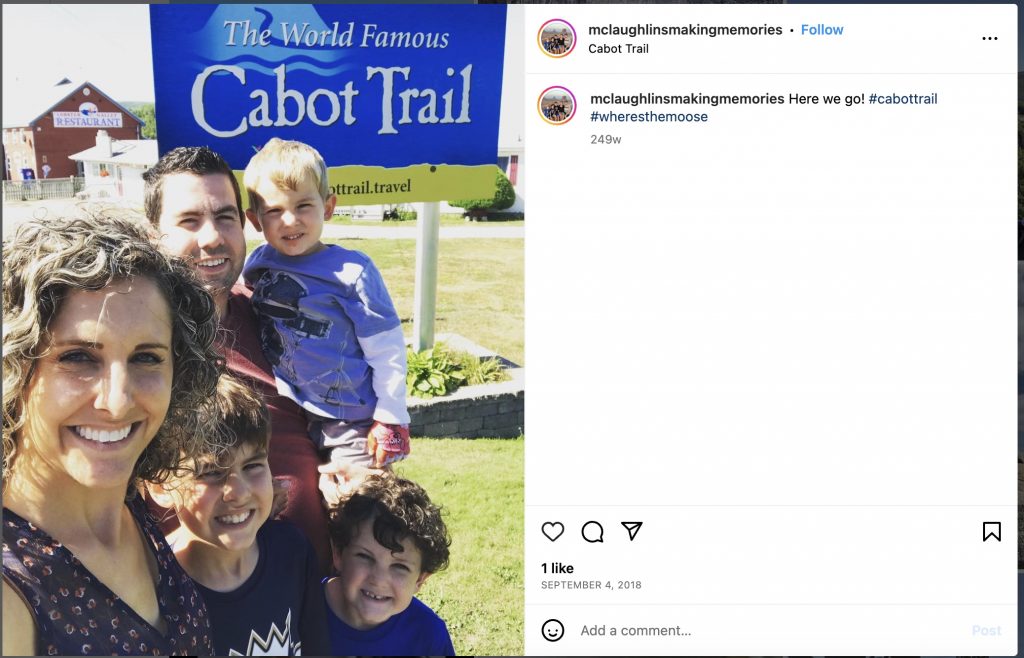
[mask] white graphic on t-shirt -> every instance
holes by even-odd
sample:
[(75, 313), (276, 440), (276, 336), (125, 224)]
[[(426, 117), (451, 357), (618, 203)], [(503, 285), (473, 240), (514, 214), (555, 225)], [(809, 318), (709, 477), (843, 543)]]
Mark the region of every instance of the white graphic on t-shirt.
[(259, 635), (256, 630), (251, 630), (245, 654), (240, 652), (230, 648), (228, 656), (276, 656), (280, 655), (287, 656), (301, 656), (301, 641), (293, 643), (291, 637), (291, 619), (292, 613), (290, 607), (282, 630), (273, 622), (265, 638)]

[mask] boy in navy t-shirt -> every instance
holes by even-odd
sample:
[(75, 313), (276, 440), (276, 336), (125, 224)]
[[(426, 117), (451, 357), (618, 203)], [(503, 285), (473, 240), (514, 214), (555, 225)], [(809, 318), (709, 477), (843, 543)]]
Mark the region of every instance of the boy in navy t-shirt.
[(330, 530), (337, 576), (325, 580), (331, 650), (334, 655), (418, 655), (423, 656), (454, 655), (454, 649), (444, 621), (426, 605), (413, 596), (430, 575), (445, 568), (448, 564), (450, 540), (440, 512), (419, 485), (388, 472), (368, 476), (331, 514)]
[(190, 464), (185, 464), (163, 484), (147, 484), (150, 495), (162, 506), (174, 509), (181, 525), (166, 538), (178, 561), (196, 584), (209, 612), (215, 655), (327, 655), (328, 649), (325, 609), (319, 586), (319, 568), (313, 547), (299, 529), (283, 521), (268, 521), (272, 509), (273, 487), (267, 459), (270, 436), (269, 411), (259, 395), (235, 377), (222, 375), (210, 406), (198, 412), (218, 414), (223, 435), (211, 442), (210, 453)]

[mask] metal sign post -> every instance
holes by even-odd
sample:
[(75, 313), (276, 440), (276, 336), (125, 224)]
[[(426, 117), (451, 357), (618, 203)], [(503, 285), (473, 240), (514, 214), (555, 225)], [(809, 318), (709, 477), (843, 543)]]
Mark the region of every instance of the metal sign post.
[(434, 343), (437, 279), (438, 249), (440, 210), (440, 202), (428, 202), (417, 205), (418, 223), (414, 296), (414, 314), (413, 325), (414, 349), (418, 352), (432, 347)]

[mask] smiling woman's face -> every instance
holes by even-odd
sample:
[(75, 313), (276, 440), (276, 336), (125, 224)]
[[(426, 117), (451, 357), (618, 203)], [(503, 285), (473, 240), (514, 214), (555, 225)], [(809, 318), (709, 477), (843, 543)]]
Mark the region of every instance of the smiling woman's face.
[(37, 476), (50, 481), (68, 479), (91, 488), (115, 488), (125, 490), (137, 461), (162, 424), (169, 408), (173, 376), (172, 329), (169, 305), (155, 284), (146, 278), (118, 282), (98, 291), (71, 291), (50, 324), (47, 338), (24, 396), (25, 425), (18, 439), (19, 458)]

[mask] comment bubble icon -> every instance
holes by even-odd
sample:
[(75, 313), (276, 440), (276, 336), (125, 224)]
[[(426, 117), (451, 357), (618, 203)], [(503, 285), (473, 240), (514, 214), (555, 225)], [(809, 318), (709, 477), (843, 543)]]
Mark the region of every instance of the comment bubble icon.
[(583, 525), (581, 532), (582, 532), (583, 539), (589, 543), (603, 543), (603, 534), (604, 530), (602, 525), (596, 521), (590, 521)]

